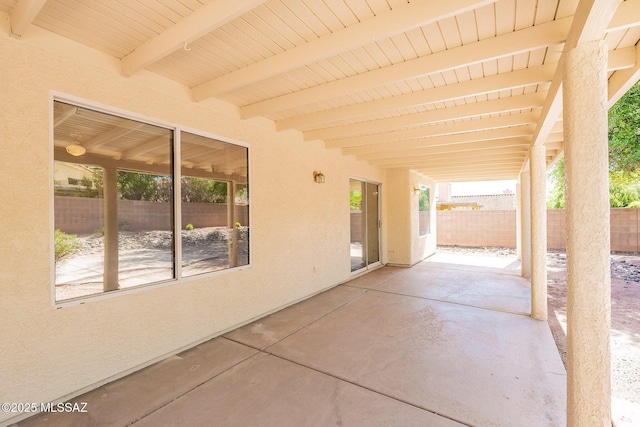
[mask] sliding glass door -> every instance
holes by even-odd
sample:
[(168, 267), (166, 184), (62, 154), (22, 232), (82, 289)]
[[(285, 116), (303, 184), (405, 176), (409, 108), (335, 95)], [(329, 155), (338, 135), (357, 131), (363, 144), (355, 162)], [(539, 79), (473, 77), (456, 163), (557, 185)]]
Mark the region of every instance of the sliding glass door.
[(355, 179), (350, 179), (350, 188), (351, 248), (350, 254), (351, 260), (351, 271), (354, 272), (366, 269), (376, 265), (380, 263), (380, 235), (379, 204), (380, 186), (381, 185)]

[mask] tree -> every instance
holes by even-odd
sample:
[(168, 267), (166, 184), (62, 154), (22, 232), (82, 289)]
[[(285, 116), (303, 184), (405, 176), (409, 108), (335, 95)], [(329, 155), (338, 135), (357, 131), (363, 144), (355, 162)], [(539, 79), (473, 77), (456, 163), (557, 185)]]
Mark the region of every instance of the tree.
[[(610, 203), (611, 207), (640, 207), (640, 82), (637, 82), (609, 111), (608, 137), (609, 141), (609, 169)], [(565, 169), (564, 158), (559, 160), (553, 168), (548, 171), (547, 176), (548, 191), (547, 196), (547, 208), (565, 208), (565, 189), (564, 185)]]
[[(610, 207), (640, 207), (640, 171), (629, 172), (617, 170), (610, 170), (609, 177)], [(547, 174), (547, 208), (552, 209), (558, 209), (565, 208), (565, 169), (564, 158), (561, 158)]]
[(564, 158), (561, 158), (547, 173), (547, 200), (546, 204), (548, 209), (560, 209), (565, 207), (565, 184), (564, 186), (565, 173)]
[(609, 172), (610, 200), (610, 207), (628, 207), (636, 202), (640, 201), (640, 175), (638, 171), (631, 171), (613, 170)]
[[(137, 200), (157, 202), (171, 202), (173, 198), (173, 182), (172, 177), (141, 172), (122, 170), (117, 171), (117, 185), (120, 198), (126, 200)], [(189, 203), (227, 203), (227, 182), (206, 178), (187, 177), (183, 175), (181, 182), (182, 201)], [(91, 178), (82, 178), (82, 184), (84, 188), (76, 192), (75, 196), (98, 198), (102, 197), (104, 185), (104, 170), (100, 167), (86, 166), (92, 173)], [(248, 196), (248, 188), (246, 184), (238, 184), (236, 188), (236, 197), (246, 200)]]
[(609, 127), (608, 125), (610, 165), (611, 169), (616, 171), (633, 172), (640, 169), (640, 82), (637, 82), (609, 111)]
[(144, 173), (124, 171), (118, 171), (117, 176), (117, 183), (121, 198), (125, 200), (135, 200), (156, 201), (158, 185), (157, 184), (158, 176)]
[(429, 188), (420, 186), (419, 199), (419, 211), (429, 211)]
[(350, 193), (350, 210), (361, 210), (362, 206), (362, 190), (357, 189), (359, 190), (351, 190)]
[(225, 203), (227, 198), (227, 183), (222, 181), (216, 181), (211, 179), (190, 177), (183, 177), (181, 189), (182, 193), (182, 199), (184, 202), (195, 203)]

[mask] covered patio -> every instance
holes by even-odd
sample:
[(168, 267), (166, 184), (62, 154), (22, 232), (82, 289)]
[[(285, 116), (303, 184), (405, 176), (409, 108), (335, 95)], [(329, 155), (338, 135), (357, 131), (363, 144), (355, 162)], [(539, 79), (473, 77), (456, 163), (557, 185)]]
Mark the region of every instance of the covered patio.
[(63, 414), (42, 414), (17, 424), (21, 427), (38, 426), (132, 425), (137, 426), (231, 425), (246, 426), (354, 425), (437, 426), (565, 426), (565, 398), (566, 374), (547, 324), (530, 318), (529, 285), (516, 267), (496, 268), (455, 264), (449, 256), (446, 263), (426, 260), (408, 269), (386, 266), (244, 326), (156, 364), (76, 398), (72, 402), (86, 402), (87, 413)]
[[(0, 182), (4, 197), (0, 209), (0, 314), (5, 332), (0, 336), (0, 402), (63, 403), (89, 392), (92, 418), (123, 423), (181, 422), (179, 417), (220, 417), (228, 409), (242, 424), (285, 416), (290, 420), (326, 419), (347, 425), (354, 419), (389, 420), (389, 424), (547, 425), (610, 426), (610, 264), (607, 111), (640, 77), (640, 0), (112, 0), (0, 0), (0, 136)], [(437, 251), (435, 187), (437, 183), (517, 179), (519, 275), (460, 269), (424, 261)], [(547, 326), (545, 171), (563, 154), (566, 161), (567, 205), (567, 371), (565, 376)], [(84, 214), (102, 248), (92, 269), (90, 294), (62, 293), (62, 272), (56, 240), (56, 220), (81, 221)], [(164, 234), (162, 277), (141, 273), (131, 285), (122, 278), (129, 265), (120, 241), (127, 228), (153, 235)], [(126, 200), (154, 208), (139, 216), (160, 221), (143, 229), (124, 217), (122, 176), (133, 182), (147, 182), (151, 197)], [(189, 218), (190, 192), (199, 182), (218, 197), (199, 204), (224, 206), (222, 222), (204, 226)], [(207, 246), (196, 269), (190, 263), (186, 232), (215, 226), (224, 228), (215, 251)], [(61, 186), (92, 197), (92, 210), (60, 209)], [(18, 410), (0, 413), (0, 424), (20, 423), (32, 413)], [(42, 413), (27, 423), (67, 416)], [(286, 402), (297, 402), (298, 411), (280, 412)], [(153, 243), (139, 250), (146, 257)]]

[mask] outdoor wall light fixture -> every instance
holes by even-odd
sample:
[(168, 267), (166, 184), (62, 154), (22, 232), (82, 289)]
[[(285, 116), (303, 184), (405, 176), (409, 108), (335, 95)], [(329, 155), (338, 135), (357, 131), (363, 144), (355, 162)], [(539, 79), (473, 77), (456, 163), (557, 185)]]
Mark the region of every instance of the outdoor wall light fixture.
[(81, 156), (85, 154), (86, 153), (86, 149), (80, 145), (76, 144), (71, 144), (67, 146), (66, 145), (66, 150), (70, 155), (75, 156)]
[(413, 191), (413, 192), (415, 195), (419, 195), (420, 193), (420, 188), (418, 186), (414, 186)]
[(319, 184), (324, 183), (325, 183), (325, 178), (324, 174), (320, 171), (314, 171), (313, 175), (314, 181), (314, 182)]

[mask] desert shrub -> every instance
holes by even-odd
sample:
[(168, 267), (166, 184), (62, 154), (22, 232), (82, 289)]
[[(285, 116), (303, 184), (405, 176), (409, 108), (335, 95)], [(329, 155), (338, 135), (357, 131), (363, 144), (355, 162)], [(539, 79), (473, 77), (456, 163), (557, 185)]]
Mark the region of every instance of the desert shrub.
[(194, 229), (194, 228), (193, 224), (190, 223), (186, 225), (185, 228), (185, 229), (190, 231)]
[(61, 259), (65, 256), (71, 254), (77, 250), (81, 247), (81, 245), (77, 238), (77, 234), (68, 234), (58, 229), (54, 232), (55, 256), (56, 261)]

